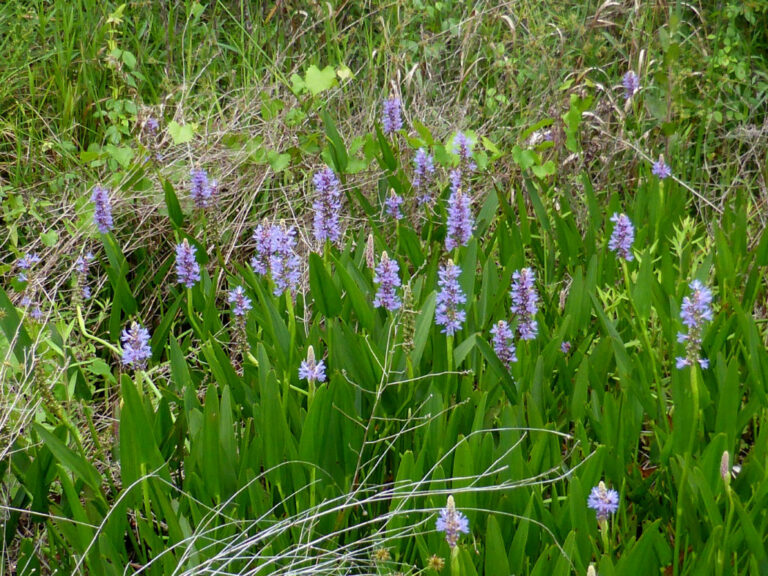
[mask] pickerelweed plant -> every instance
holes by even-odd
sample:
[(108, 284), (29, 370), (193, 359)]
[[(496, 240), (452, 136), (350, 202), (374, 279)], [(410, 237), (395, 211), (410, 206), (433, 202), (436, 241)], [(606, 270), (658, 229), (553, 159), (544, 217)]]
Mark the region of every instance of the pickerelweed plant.
[[(762, 573), (768, 530), (765, 508), (766, 348), (765, 295), (768, 237), (762, 227), (760, 136), (746, 120), (759, 117), (762, 41), (759, 10), (751, 27), (729, 2), (720, 10), (643, 3), (637, 10), (525, 3), (511, 16), (497, 3), (394, 4), (288, 12), (235, 3), (46, 3), (50, 17), (13, 0), (0, 9), (15, 16), (6, 50), (31, 56), (1, 68), (10, 134), (22, 135), (2, 164), (0, 199), (9, 249), (0, 264), (5, 287), (0, 292), (0, 514), (4, 540), (0, 572), (110, 575), (301, 574), (553, 574), (637, 574)], [(736, 55), (749, 64), (746, 82), (720, 86), (712, 80)], [(647, 23), (658, 24), (658, 42), (624, 45)], [(662, 150), (676, 167), (675, 178), (652, 165)], [(688, 285), (692, 271), (711, 285)], [(745, 99), (717, 103), (732, 90)], [(711, 291), (724, 313), (714, 316)]]

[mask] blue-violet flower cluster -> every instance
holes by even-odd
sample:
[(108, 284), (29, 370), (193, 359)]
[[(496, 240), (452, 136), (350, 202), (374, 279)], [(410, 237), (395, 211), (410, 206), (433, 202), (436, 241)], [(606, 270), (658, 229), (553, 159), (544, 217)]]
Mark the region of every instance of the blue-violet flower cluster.
[(150, 335), (147, 329), (143, 327), (137, 322), (132, 322), (130, 328), (123, 329), (121, 338), (122, 342), (123, 350), (122, 360), (125, 365), (131, 366), (136, 369), (143, 369), (146, 365), (147, 361), (151, 356), (151, 350), (149, 346)]
[(671, 168), (666, 164), (664, 160), (663, 155), (660, 155), (658, 161), (654, 162), (652, 168), (652, 173), (660, 179), (662, 180), (670, 176), (671, 176)]
[(466, 246), (471, 238), (474, 225), (474, 219), (471, 209), (471, 199), (469, 195), (465, 193), (459, 188), (453, 192), (449, 198), (447, 212), (447, 229), (445, 243), (446, 250), (450, 251), (459, 246)]
[(451, 548), (455, 548), (458, 542), (458, 539), (461, 533), (469, 534), (469, 522), (465, 515), (456, 509), (453, 496), (448, 496), (446, 507), (440, 510), (439, 516), (436, 522), (436, 530), (445, 533), (446, 541)]
[(314, 350), (312, 346), (309, 346), (308, 352), (306, 360), (302, 361), (299, 370), (299, 379), (305, 379), (309, 382), (323, 382), (326, 380), (324, 360), (316, 362)]
[(615, 224), (608, 246), (611, 251), (616, 252), (619, 257), (627, 261), (632, 261), (634, 257), (631, 251), (632, 245), (634, 241), (635, 230), (631, 221), (624, 213), (620, 214), (614, 213), (610, 220)]
[(625, 99), (628, 100), (632, 98), (641, 88), (639, 78), (635, 72), (630, 70), (623, 76), (622, 82), (625, 92)]
[(428, 153), (426, 149), (422, 147), (417, 150), (414, 160), (414, 173), (412, 181), (413, 186), (417, 193), (417, 201), (419, 205), (427, 204), (432, 200), (432, 196), (429, 190), (429, 187), (434, 176), (435, 171), (434, 160), (433, 156)]
[(403, 124), (401, 114), (401, 101), (396, 97), (391, 97), (383, 102), (382, 121), (383, 134), (389, 135), (403, 128)]
[(238, 317), (243, 317), (252, 308), (251, 301), (246, 295), (243, 286), (238, 286), (228, 292), (228, 301), (233, 307), (233, 314)]
[(713, 316), (711, 305), (712, 301), (712, 294), (709, 288), (697, 279), (690, 283), (691, 295), (684, 298), (681, 310), (681, 317), (683, 324), (688, 328), (688, 333), (678, 333), (677, 339), (679, 343), (685, 343), (686, 349), (686, 356), (676, 358), (676, 367), (680, 369), (698, 362), (703, 369), (709, 368), (709, 360), (700, 356), (701, 344), (701, 338), (704, 322), (712, 320)]
[(300, 257), (295, 253), (296, 241), (296, 230), (292, 227), (287, 227), (282, 223), (274, 225), (260, 224), (254, 232), (253, 237), (256, 243), (256, 252), (251, 261), (251, 266), (257, 274), (264, 275), (270, 272), (275, 287), (273, 291), (274, 295), (280, 296), (287, 290), (294, 292), (298, 285), (301, 276), (300, 267)]
[(387, 214), (394, 219), (399, 220), (403, 218), (403, 215), (401, 211), (401, 206), (403, 203), (403, 198), (392, 189), (389, 196), (385, 199), (385, 210)]
[(454, 335), (456, 331), (460, 330), (463, 323), (466, 319), (466, 312), (458, 307), (466, 302), (466, 298), (458, 282), (458, 278), (461, 273), (461, 269), (451, 261), (449, 261), (440, 267), (438, 273), (438, 285), (440, 289), (437, 295), (435, 321), (437, 325), (443, 326), (442, 332), (450, 336)]
[(588, 498), (588, 507), (596, 511), (597, 520), (602, 520), (606, 519), (617, 511), (619, 504), (619, 495), (617, 491), (612, 489), (607, 489), (603, 481), (600, 481), (598, 485), (592, 489)]
[(512, 304), (511, 309), (512, 313), (518, 315), (518, 331), (522, 340), (531, 340), (536, 338), (538, 330), (537, 322), (534, 318), (538, 310), (538, 295), (535, 286), (535, 272), (530, 268), (526, 268), (513, 272), (513, 280), (511, 292)]
[(379, 265), (375, 269), (374, 282), (379, 285), (373, 301), (374, 307), (383, 307), (389, 311), (394, 311), (400, 309), (402, 302), (397, 294), (397, 290), (401, 285), (401, 281), (399, 277), (399, 267), (397, 261), (389, 258), (386, 252), (383, 252)]
[(192, 288), (200, 279), (200, 268), (195, 256), (197, 248), (189, 243), (186, 237), (182, 242), (176, 246), (176, 263), (177, 283), (182, 284), (188, 288)]
[(34, 265), (40, 262), (40, 257), (37, 253), (33, 252), (31, 253), (27, 253), (22, 257), (17, 260), (16, 265), (20, 271), (17, 275), (17, 280), (20, 282), (24, 282), (28, 280), (28, 273)]
[(493, 337), (492, 341), (495, 353), (508, 370), (513, 362), (517, 362), (516, 349), (514, 342), (514, 335), (512, 330), (506, 321), (501, 320), (490, 330)]
[(342, 195), (340, 181), (331, 168), (327, 167), (315, 174), (313, 180), (318, 196), (313, 204), (314, 218), (314, 233), (316, 241), (322, 245), (327, 239), (333, 242), (338, 242), (341, 237), (340, 215), (342, 206)]
[(94, 221), (100, 233), (107, 234), (113, 227), (113, 221), (108, 190), (100, 186), (95, 186), (92, 192), (91, 199), (94, 205)]
[(210, 181), (207, 170), (200, 168), (198, 169), (192, 169), (190, 173), (191, 178), (190, 185), (190, 195), (196, 208), (200, 209), (204, 209), (210, 206), (216, 193), (217, 185), (216, 181)]

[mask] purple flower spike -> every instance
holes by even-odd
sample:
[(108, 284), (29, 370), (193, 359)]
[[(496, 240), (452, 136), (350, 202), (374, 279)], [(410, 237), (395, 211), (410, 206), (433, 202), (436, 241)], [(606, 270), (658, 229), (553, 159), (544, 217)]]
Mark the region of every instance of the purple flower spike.
[(188, 240), (185, 238), (182, 243), (176, 246), (176, 262), (177, 282), (188, 288), (192, 288), (200, 279), (200, 269), (195, 257), (196, 251), (196, 247), (189, 244)]
[(149, 134), (154, 135), (157, 131), (159, 127), (159, 121), (154, 117), (149, 117), (146, 122), (146, 128)]
[(300, 258), (295, 254), (296, 238), (296, 230), (292, 227), (287, 228), (282, 224), (273, 226), (271, 230), (271, 244), (269, 262), (270, 271), (275, 287), (273, 294), (278, 297), (288, 290), (294, 293), (300, 279)]
[(391, 97), (383, 102), (382, 125), (383, 133), (389, 135), (403, 128), (403, 125), (401, 114), (401, 101), (396, 97)]
[(633, 225), (630, 219), (624, 214), (618, 214), (614, 213), (610, 220), (615, 223), (615, 225), (608, 245), (610, 250), (617, 253), (617, 255), (627, 261), (632, 261), (634, 257), (631, 251), (635, 233)]
[(445, 244), (446, 250), (450, 251), (459, 246), (466, 246), (471, 238), (474, 225), (474, 219), (471, 209), (471, 198), (459, 189), (449, 197), (447, 213), (447, 230)]
[(256, 242), (256, 252), (250, 263), (255, 273), (259, 275), (266, 275), (268, 271), (269, 261), (271, 253), (271, 226), (264, 224), (259, 224), (252, 235), (253, 240)]
[(238, 286), (231, 290), (228, 295), (228, 301), (233, 307), (233, 315), (240, 317), (245, 316), (247, 312), (252, 309), (251, 301), (245, 294), (245, 292), (242, 286)]
[(24, 282), (28, 280), (27, 272), (35, 265), (40, 262), (41, 258), (37, 253), (33, 252), (34, 253), (27, 253), (22, 257), (17, 260), (16, 265), (20, 271), (17, 276), (17, 280), (20, 282)]
[(146, 365), (147, 361), (151, 356), (151, 350), (149, 346), (150, 335), (147, 329), (134, 321), (129, 328), (123, 329), (121, 338), (123, 349), (122, 363), (128, 366), (132, 366), (135, 369), (143, 369)]
[(676, 368), (680, 369), (698, 362), (702, 369), (707, 369), (709, 365), (708, 359), (700, 357), (703, 326), (705, 322), (712, 320), (713, 316), (711, 305), (712, 301), (712, 294), (709, 288), (698, 280), (693, 280), (690, 285), (691, 295), (684, 298), (680, 313), (682, 322), (688, 328), (688, 333), (678, 333), (677, 341), (686, 345), (686, 356), (676, 358)]
[(475, 167), (472, 160), (473, 154), (472, 148), (475, 143), (462, 132), (457, 132), (454, 138), (451, 151), (460, 157), (462, 164), (465, 164), (469, 166), (472, 171)]
[(341, 237), (340, 216), (342, 205), (341, 188), (339, 180), (331, 168), (327, 168), (315, 174), (313, 181), (319, 197), (313, 204), (314, 216), (314, 233), (316, 241), (321, 245), (327, 240), (338, 242)]
[(534, 318), (538, 310), (538, 295), (535, 288), (535, 272), (530, 268), (525, 268), (513, 273), (513, 280), (511, 292), (512, 304), (511, 311), (519, 317), (518, 330), (521, 339), (526, 340), (531, 340), (536, 338), (538, 330), (537, 322)]
[(658, 161), (653, 163), (652, 169), (652, 173), (656, 176), (661, 180), (671, 176), (671, 168), (666, 164), (664, 160), (663, 155), (660, 155)]
[(394, 219), (399, 220), (403, 218), (403, 215), (401, 211), (401, 205), (403, 204), (403, 200), (402, 196), (396, 194), (394, 190), (391, 190), (389, 197), (385, 201), (385, 210), (387, 214)]
[(572, 346), (570, 342), (568, 341), (563, 341), (561, 344), (561, 351), (565, 354), (567, 355), (570, 351)]
[(399, 267), (397, 261), (389, 259), (387, 253), (383, 252), (380, 264), (375, 268), (374, 281), (379, 287), (374, 299), (374, 307), (383, 307), (389, 311), (397, 311), (401, 306), (401, 300), (397, 294), (397, 290), (401, 285), (401, 281), (399, 277)]
[(85, 276), (88, 274), (90, 263), (94, 260), (94, 256), (92, 252), (89, 252), (86, 254), (78, 257), (75, 263), (75, 268), (78, 274)]
[(95, 186), (92, 192), (91, 199), (94, 205), (94, 221), (100, 233), (107, 234), (113, 227), (113, 220), (112, 216), (108, 190), (99, 186)]
[(436, 530), (445, 533), (446, 540), (451, 548), (455, 548), (458, 542), (458, 539), (461, 533), (469, 534), (469, 522), (465, 515), (456, 509), (454, 500), (452, 496), (448, 496), (446, 507), (440, 510), (440, 514), (436, 522)]
[(413, 187), (417, 192), (417, 201), (420, 206), (429, 203), (432, 197), (428, 189), (435, 172), (434, 161), (433, 156), (429, 154), (425, 148), (419, 148), (414, 159), (414, 173), (412, 181)]
[(603, 481), (600, 481), (598, 485), (592, 489), (588, 499), (588, 507), (595, 510), (598, 520), (605, 520), (617, 511), (619, 504), (619, 495), (617, 491), (612, 489), (607, 489)]
[(308, 350), (307, 359), (301, 362), (299, 370), (299, 379), (305, 379), (309, 382), (325, 382), (326, 378), (325, 371), (325, 366), (323, 360), (316, 362), (314, 350), (311, 345)]
[(466, 312), (458, 307), (466, 302), (466, 298), (458, 282), (458, 278), (462, 270), (452, 262), (448, 262), (440, 267), (438, 273), (438, 286), (440, 290), (437, 295), (436, 302), (435, 323), (443, 327), (442, 332), (450, 336), (454, 335), (456, 331), (460, 330), (463, 323), (466, 319)]
[(191, 178), (190, 189), (190, 195), (197, 209), (204, 209), (210, 206), (215, 195), (217, 186), (216, 181), (210, 181), (206, 170), (202, 169), (192, 169), (190, 173)]
[(635, 72), (630, 70), (623, 76), (622, 82), (625, 92), (625, 99), (628, 100), (632, 98), (641, 88), (639, 78)]
[(513, 362), (517, 362), (516, 351), (513, 332), (506, 321), (501, 320), (490, 330), (493, 337), (492, 341), (495, 353), (508, 370)]

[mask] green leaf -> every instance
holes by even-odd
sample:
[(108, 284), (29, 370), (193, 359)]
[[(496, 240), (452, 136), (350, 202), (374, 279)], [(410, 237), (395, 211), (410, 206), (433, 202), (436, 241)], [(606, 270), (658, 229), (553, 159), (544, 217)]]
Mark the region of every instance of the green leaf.
[(346, 170), (349, 158), (345, 143), (337, 129), (335, 123), (327, 111), (323, 110), (322, 117), (327, 138), (330, 143), (330, 150), (334, 168), (338, 174), (343, 174)]
[(269, 151), (267, 154), (267, 159), (273, 171), (277, 173), (281, 172), (287, 168), (290, 164), (291, 159), (291, 155), (287, 153), (279, 153), (276, 151)]
[(340, 297), (338, 291), (321, 258), (318, 254), (314, 252), (310, 254), (310, 288), (319, 312), (328, 318), (337, 317), (341, 312), (342, 306)]
[(184, 226), (184, 218), (179, 201), (173, 186), (169, 180), (165, 179), (163, 181), (163, 187), (165, 195), (165, 200), (168, 211), (168, 214), (171, 221), (176, 227), (181, 228)]
[(485, 574), (490, 575), (506, 575), (510, 574), (510, 569), (507, 557), (507, 551), (500, 529), (498, 522), (494, 515), (489, 515), (487, 520), (486, 531), (485, 564)]
[(167, 129), (172, 138), (175, 145), (183, 144), (192, 141), (197, 130), (198, 125), (194, 123), (188, 123), (180, 126), (176, 121), (171, 121), (168, 125)]
[(51, 231), (43, 233), (40, 236), (42, 242), (45, 246), (50, 247), (54, 246), (58, 242), (59, 236), (55, 230), (51, 230)]
[(335, 70), (330, 65), (321, 70), (316, 65), (311, 65), (307, 70), (304, 81), (306, 86), (314, 97), (315, 96), (335, 86), (337, 82)]
[(61, 440), (38, 423), (34, 423), (35, 430), (54, 456), (70, 471), (96, 491), (100, 492), (101, 476), (92, 464), (76, 453), (67, 446)]

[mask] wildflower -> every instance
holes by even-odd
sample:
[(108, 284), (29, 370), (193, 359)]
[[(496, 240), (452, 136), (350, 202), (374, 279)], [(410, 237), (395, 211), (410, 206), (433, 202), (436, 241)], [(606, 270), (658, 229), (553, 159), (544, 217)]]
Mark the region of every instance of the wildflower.
[(154, 135), (157, 131), (159, 127), (159, 121), (154, 117), (150, 116), (145, 123), (147, 131), (150, 135)]
[(446, 250), (450, 251), (459, 245), (466, 246), (471, 238), (474, 225), (474, 220), (471, 209), (471, 198), (458, 189), (449, 197), (447, 213), (447, 230), (445, 244)]
[(417, 201), (420, 206), (431, 201), (431, 195), (427, 189), (430, 184), (435, 172), (434, 161), (433, 156), (429, 154), (425, 148), (419, 148), (414, 159), (414, 173), (412, 181), (413, 187), (419, 192), (417, 196)]
[(268, 271), (269, 259), (271, 252), (272, 239), (271, 226), (264, 224), (259, 224), (252, 235), (253, 240), (256, 242), (256, 253), (250, 263), (255, 273), (261, 275), (266, 275)]
[(90, 264), (94, 259), (93, 253), (89, 252), (84, 255), (80, 255), (75, 262), (76, 280), (76, 288), (78, 295), (76, 298), (81, 298), (85, 301), (91, 297), (91, 289), (86, 283)]
[(451, 151), (459, 156), (461, 165), (466, 167), (471, 171), (475, 170), (476, 166), (473, 160), (473, 152), (472, 150), (474, 142), (463, 133), (458, 131), (454, 137)]
[(200, 269), (195, 257), (196, 251), (196, 247), (189, 244), (188, 240), (185, 238), (182, 243), (176, 246), (176, 270), (178, 279), (177, 283), (185, 285), (188, 288), (192, 288), (200, 279)]
[(441, 290), (437, 293), (435, 320), (436, 324), (444, 326), (442, 332), (452, 337), (466, 319), (466, 312), (457, 307), (466, 302), (466, 298), (458, 282), (458, 278), (462, 270), (450, 260), (438, 270), (438, 285)]
[(382, 547), (376, 549), (373, 554), (373, 558), (375, 562), (379, 563), (384, 562), (388, 562), (391, 558), (390, 551), (386, 548)]
[(28, 280), (28, 276), (27, 274), (34, 265), (40, 262), (40, 257), (37, 253), (34, 252), (30, 253), (25, 253), (25, 255), (17, 260), (16, 265), (20, 271), (17, 276), (18, 282), (24, 282)]
[(639, 78), (635, 72), (630, 70), (623, 76), (622, 82), (625, 92), (625, 99), (628, 100), (632, 98), (640, 89), (641, 87), (639, 82)]
[(75, 268), (78, 274), (82, 276), (86, 276), (88, 272), (90, 264), (94, 258), (93, 252), (89, 252), (84, 255), (78, 257), (75, 263)]
[(513, 332), (506, 321), (501, 320), (490, 330), (493, 337), (492, 341), (496, 355), (502, 362), (508, 370), (513, 362), (517, 362), (516, 351), (513, 339)]
[(335, 243), (341, 238), (340, 215), (342, 204), (340, 182), (332, 169), (327, 167), (314, 175), (313, 181), (319, 197), (313, 204), (314, 216), (314, 234), (317, 242), (321, 244), (328, 240)]
[(396, 97), (391, 97), (383, 102), (382, 123), (383, 133), (389, 135), (403, 128), (403, 124), (401, 114), (401, 101)]
[(44, 315), (40, 306), (38, 305), (37, 305), (32, 308), (30, 312), (30, 316), (33, 320), (38, 321), (42, 320), (43, 316)]
[(295, 252), (296, 238), (295, 240), (296, 230), (292, 227), (287, 228), (282, 224), (272, 227), (269, 265), (272, 279), (275, 286), (273, 294), (280, 297), (287, 289), (294, 293), (300, 279), (300, 259)]
[(108, 190), (97, 185), (92, 191), (91, 200), (94, 205), (94, 220), (100, 233), (107, 234), (113, 227), (113, 220), (112, 216)]
[(462, 173), (461, 169), (457, 168), (450, 171), (449, 175), (450, 187), (452, 194), (455, 194), (461, 190), (462, 186)]
[(131, 366), (136, 369), (143, 369), (146, 365), (147, 360), (151, 357), (151, 350), (149, 346), (150, 335), (147, 329), (143, 327), (137, 322), (132, 322), (130, 329), (124, 327), (122, 334), (123, 357), (122, 358), (123, 364)]
[(571, 348), (571, 343), (568, 341), (563, 341), (561, 344), (561, 349), (562, 353), (567, 355), (570, 352)]
[(323, 382), (326, 380), (325, 367), (323, 359), (316, 363), (314, 350), (312, 346), (309, 346), (307, 357), (307, 359), (301, 362), (299, 373), (299, 379), (306, 379), (309, 383), (317, 382)]
[(233, 305), (233, 314), (240, 317), (244, 316), (252, 308), (251, 301), (245, 294), (245, 292), (242, 286), (237, 286), (228, 293), (228, 302)]
[(396, 194), (396, 192), (392, 189), (389, 196), (385, 201), (385, 205), (386, 213), (397, 220), (403, 219), (403, 215), (401, 211), (401, 205), (403, 204), (403, 200), (402, 196)]
[(538, 300), (538, 295), (535, 288), (535, 272), (529, 267), (513, 273), (513, 280), (511, 294), (512, 301), (511, 312), (519, 316), (518, 331), (522, 340), (531, 340), (536, 338), (538, 329), (537, 323), (534, 317), (538, 310), (537, 304)]
[(201, 168), (199, 169), (192, 169), (190, 173), (191, 178), (190, 187), (190, 195), (197, 209), (206, 209), (211, 203), (215, 195), (217, 186), (216, 181), (210, 181), (207, 171)]
[(652, 169), (652, 173), (660, 179), (662, 180), (670, 176), (671, 176), (671, 170), (669, 166), (665, 163), (663, 155), (660, 155), (658, 161), (653, 163)]
[(595, 568), (593, 564), (589, 564), (587, 571), (586, 576), (598, 576), (598, 575)]
[(634, 228), (630, 219), (624, 213), (620, 214), (614, 213), (610, 220), (615, 223), (615, 225), (608, 245), (610, 250), (617, 253), (619, 257), (627, 261), (632, 261), (634, 257), (631, 250), (634, 239)]
[(440, 511), (440, 515), (436, 522), (436, 530), (445, 533), (446, 540), (451, 548), (454, 548), (457, 544), (460, 533), (469, 534), (469, 522), (465, 515), (456, 509), (454, 500), (452, 496), (448, 496), (446, 507)]
[(381, 260), (375, 270), (374, 281), (379, 287), (374, 299), (373, 303), (375, 307), (383, 307), (389, 311), (395, 311), (401, 307), (401, 301), (397, 294), (397, 290), (401, 285), (401, 281), (398, 274), (399, 268), (397, 261), (389, 259), (387, 253), (383, 252)]
[(439, 572), (443, 570), (445, 566), (445, 560), (437, 555), (433, 555), (428, 559), (427, 567), (437, 572)]
[(588, 499), (588, 507), (595, 510), (598, 520), (606, 519), (617, 511), (619, 504), (619, 496), (618, 492), (612, 489), (607, 489), (603, 481), (600, 481), (598, 485), (592, 489)]
[(692, 292), (690, 297), (684, 297), (681, 309), (681, 316), (682, 322), (688, 329), (688, 333), (678, 333), (677, 339), (679, 343), (686, 343), (686, 356), (676, 358), (676, 366), (679, 370), (696, 362), (705, 370), (709, 365), (708, 359), (700, 357), (701, 337), (704, 321), (712, 321), (713, 315), (711, 307), (712, 299), (712, 292), (698, 280), (693, 280), (689, 286)]

